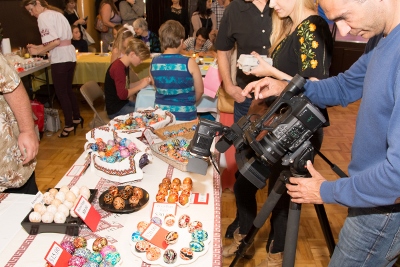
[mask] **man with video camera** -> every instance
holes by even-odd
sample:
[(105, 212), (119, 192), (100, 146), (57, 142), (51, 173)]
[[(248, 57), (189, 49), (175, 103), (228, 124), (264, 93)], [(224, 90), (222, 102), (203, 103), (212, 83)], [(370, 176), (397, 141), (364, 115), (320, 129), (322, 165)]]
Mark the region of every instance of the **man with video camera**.
[[(395, 0), (320, 0), (319, 3), (329, 19), (334, 20), (341, 35), (349, 34), (370, 38), (365, 52), (349, 70), (334, 77), (314, 82), (308, 81), (304, 87), (306, 96), (315, 104), (321, 107), (329, 105), (340, 105), (345, 106), (363, 97), (360, 105), (352, 151), (352, 158), (348, 169), (351, 177), (329, 182), (317, 172), (309, 161), (307, 166), (312, 178), (290, 178), (290, 183), (286, 187), (294, 203), (335, 203), (349, 207), (348, 216), (340, 233), (339, 239), (329, 266), (392, 266), (400, 254), (400, 165), (400, 143), (397, 135), (400, 130), (400, 105), (397, 100), (400, 96), (400, 3)], [(274, 95), (278, 95), (288, 83), (267, 77), (257, 82), (250, 83), (242, 93), (249, 98), (249, 92), (254, 92), (255, 99), (262, 99)]]

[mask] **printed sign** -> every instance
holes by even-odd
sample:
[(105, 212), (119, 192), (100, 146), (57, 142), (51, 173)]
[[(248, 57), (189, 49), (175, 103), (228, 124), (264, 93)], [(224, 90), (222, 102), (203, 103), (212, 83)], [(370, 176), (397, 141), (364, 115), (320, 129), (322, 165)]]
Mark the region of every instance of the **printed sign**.
[(62, 248), (58, 243), (54, 242), (51, 247), (47, 253), (45, 257), (45, 259), (51, 266), (58, 267), (63, 267), (68, 266), (68, 262), (72, 255)]
[(96, 210), (89, 202), (87, 199), (82, 196), (81, 196), (74, 210), (76, 214), (80, 217), (89, 228), (94, 232), (96, 231), (101, 218), (101, 216)]

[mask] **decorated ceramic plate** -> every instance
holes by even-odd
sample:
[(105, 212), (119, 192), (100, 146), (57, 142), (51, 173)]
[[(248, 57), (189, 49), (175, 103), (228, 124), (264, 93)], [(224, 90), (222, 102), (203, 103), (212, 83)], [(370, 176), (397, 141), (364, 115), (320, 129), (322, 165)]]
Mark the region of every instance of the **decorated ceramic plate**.
[[(149, 200), (149, 196), (148, 192), (144, 189), (140, 188), (143, 193), (143, 197), (139, 199), (139, 200), (136, 205), (131, 205), (129, 200), (131, 196), (130, 194), (126, 199), (124, 199), (119, 196), (118, 196), (112, 199), (112, 201), (108, 198), (109, 199), (105, 199), (106, 194), (110, 192), (107, 190), (100, 195), (99, 198), (99, 205), (103, 210), (114, 213), (130, 213), (135, 212), (141, 209), (147, 204)], [(117, 187), (119, 192), (123, 190), (126, 186), (119, 186)], [(118, 201), (116, 201), (117, 206), (121, 208), (116, 208), (114, 205), (114, 200), (118, 197), (119, 197)], [(139, 188), (139, 187), (132, 186), (134, 187), (132, 188)], [(106, 198), (109, 197), (108, 195)]]
[[(209, 250), (212, 232), (209, 233), (208, 231), (203, 229), (193, 230), (196, 226), (203, 224), (199, 221), (190, 221), (186, 227), (179, 227), (180, 216), (178, 216), (177, 221), (172, 226), (168, 226), (164, 221), (161, 226), (173, 235), (177, 236), (175, 243), (169, 244), (166, 249), (161, 249), (150, 243), (146, 243), (146, 246), (139, 246), (140, 252), (137, 248), (137, 242), (140, 242), (143, 238), (133, 237), (137, 235), (138, 231), (133, 232), (130, 242), (131, 253), (138, 257), (144, 262), (151, 265), (157, 265), (168, 267), (173, 267), (183, 265), (189, 265), (191, 264), (202, 256)], [(191, 228), (191, 232), (189, 232), (189, 228)], [(201, 241), (197, 239), (201, 237)], [(153, 247), (152, 251), (149, 250)]]

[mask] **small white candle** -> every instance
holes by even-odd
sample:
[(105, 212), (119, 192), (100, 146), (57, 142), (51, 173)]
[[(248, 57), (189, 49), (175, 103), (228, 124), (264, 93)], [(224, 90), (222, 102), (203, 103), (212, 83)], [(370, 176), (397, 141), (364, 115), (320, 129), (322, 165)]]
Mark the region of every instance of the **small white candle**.
[(100, 53), (102, 56), (103, 52), (103, 41), (100, 41), (100, 47), (101, 53)]

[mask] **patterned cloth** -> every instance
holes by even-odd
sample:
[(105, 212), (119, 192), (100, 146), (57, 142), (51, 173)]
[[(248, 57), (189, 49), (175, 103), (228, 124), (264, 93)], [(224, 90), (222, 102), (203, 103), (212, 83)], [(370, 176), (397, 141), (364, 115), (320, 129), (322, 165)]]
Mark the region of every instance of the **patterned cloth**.
[(197, 115), (195, 91), (194, 86), (194, 81), (192, 76), (188, 69), (188, 64), (189, 58), (179, 54), (163, 54), (154, 58), (151, 64), (150, 71), (155, 83), (156, 93), (155, 105), (157, 105), (164, 110), (168, 110), (174, 114), (177, 120), (187, 121), (196, 119)]
[(21, 81), (15, 70), (8, 65), (7, 61), (1, 53), (0, 55), (0, 133), (0, 138), (1, 142), (0, 153), (1, 154), (0, 161), (0, 192), (2, 192), (8, 188), (18, 188), (25, 184), (28, 179), (32, 174), (36, 165), (36, 159), (27, 165), (22, 165), (22, 161), (21, 153), (18, 146), (18, 142), (19, 130), (16, 119), (10, 107), (2, 94), (14, 92), (13, 91), (17, 88)]
[(148, 33), (149, 34), (145, 37), (141, 36), (137, 36), (137, 38), (141, 40), (149, 47), (150, 51), (150, 53), (159, 53), (161, 52), (161, 48), (159, 39), (157, 35), (149, 30)]
[(207, 52), (212, 46), (213, 45), (211, 41), (208, 38), (206, 41), (200, 49), (195, 49), (195, 45), (196, 39), (195, 37), (190, 37), (184, 41), (184, 43), (186, 46), (186, 51), (193, 51), (196, 53), (203, 52)]
[(217, 31), (219, 28), (221, 19), (225, 10), (225, 7), (220, 5), (219, 4), (217, 0), (216, 1), (212, 3), (211, 9), (212, 11), (216, 16), (217, 26)]

